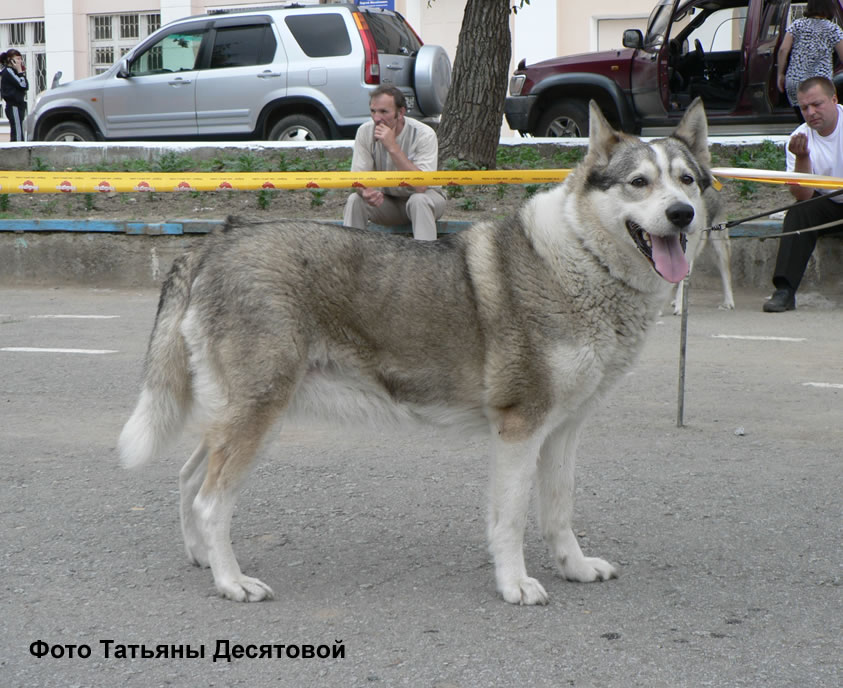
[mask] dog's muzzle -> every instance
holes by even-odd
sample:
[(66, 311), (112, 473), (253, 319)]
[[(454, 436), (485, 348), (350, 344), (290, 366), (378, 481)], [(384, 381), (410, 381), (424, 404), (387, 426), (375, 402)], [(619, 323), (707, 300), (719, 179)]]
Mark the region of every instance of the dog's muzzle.
[[(686, 277), (689, 271), (689, 267), (685, 254), (687, 239), (685, 232), (680, 232), (666, 236), (651, 234), (634, 222), (629, 219), (626, 223), (627, 230), (640, 252), (651, 264), (658, 274), (671, 283), (677, 283)], [(690, 215), (693, 220), (693, 208)]]

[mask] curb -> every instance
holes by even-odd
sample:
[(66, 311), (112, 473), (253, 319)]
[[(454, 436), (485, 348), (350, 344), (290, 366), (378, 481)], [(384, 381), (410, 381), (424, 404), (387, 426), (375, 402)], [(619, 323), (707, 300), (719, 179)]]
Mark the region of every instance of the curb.
[[(29, 232), (59, 232), (110, 233), (144, 236), (208, 234), (215, 229), (224, 227), (227, 221), (223, 219), (172, 219), (159, 222), (55, 219), (45, 220), (17, 219), (0, 220), (0, 232), (24, 233)], [(744, 223), (729, 230), (730, 237), (753, 237), (762, 238), (767, 234), (775, 234), (781, 231), (782, 224), (781, 220), (757, 220)], [(471, 226), (475, 222), (464, 220), (437, 221), (437, 233), (442, 234), (456, 233)], [(370, 229), (394, 234), (411, 234), (411, 225), (387, 226), (369, 224)], [(328, 224), (342, 225), (341, 221), (333, 220), (317, 220)]]

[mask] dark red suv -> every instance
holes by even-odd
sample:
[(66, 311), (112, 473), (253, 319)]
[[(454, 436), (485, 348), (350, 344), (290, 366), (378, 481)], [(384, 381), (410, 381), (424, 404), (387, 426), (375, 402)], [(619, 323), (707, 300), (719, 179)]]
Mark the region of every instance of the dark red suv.
[[(801, 15), (805, 5), (787, 0), (659, 0), (649, 18), (645, 35), (636, 29), (624, 32), (624, 49), (554, 58), (528, 66), (522, 60), (511, 79), (505, 107), (506, 120), (512, 129), (533, 136), (586, 136), (588, 131), (588, 101), (594, 99), (615, 127), (630, 133), (658, 134), (675, 126), (688, 104), (698, 95), (704, 100), (711, 130), (719, 133), (790, 132), (796, 125), (796, 117), (784, 94), (776, 88), (776, 53), (789, 22)], [(838, 64), (834, 76), (840, 92), (843, 82), (843, 74)], [(843, 16), (839, 2), (835, 2), (835, 19), (839, 25)]]

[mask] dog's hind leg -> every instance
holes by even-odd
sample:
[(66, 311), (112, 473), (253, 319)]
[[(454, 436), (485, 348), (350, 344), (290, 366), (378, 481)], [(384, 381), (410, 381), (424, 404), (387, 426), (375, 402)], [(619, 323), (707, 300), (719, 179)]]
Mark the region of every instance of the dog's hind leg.
[(711, 242), (715, 250), (717, 257), (718, 268), (720, 273), (724, 297), (723, 303), (718, 307), (724, 310), (733, 310), (735, 306), (732, 287), (730, 263), (731, 259), (731, 243), (727, 231), (729, 230), (723, 230), (723, 235), (712, 238)]
[(196, 522), (193, 507), (194, 501), (205, 478), (208, 452), (206, 444), (202, 441), (182, 468), (179, 475), (181, 528), (188, 559), (195, 565), (205, 567), (209, 566), (207, 547)]
[(206, 547), (215, 585), (221, 595), (232, 600), (253, 602), (273, 598), (272, 589), (258, 579), (246, 576), (242, 573), (232, 548), (230, 534), (231, 520), (240, 488), (245, 479), (263, 436), (275, 416), (266, 409), (241, 408), (223, 424), (218, 424), (204, 437), (208, 447), (208, 464), (206, 477), (193, 504), (194, 517)]
[(590, 582), (617, 577), (616, 568), (601, 558), (584, 556), (572, 528), (575, 480), (575, 459), (581, 423), (568, 423), (561, 426), (548, 436), (541, 448), (538, 467), (538, 512), (540, 528), (551, 554), (562, 576), (569, 580), (581, 582)]
[(538, 446), (535, 439), (518, 442), (504, 440), (496, 436), (492, 469), (488, 523), (488, 534), (489, 548), (494, 560), (497, 588), (505, 600), (510, 603), (527, 605), (546, 604), (549, 596), (540, 583), (527, 575), (523, 552), (523, 543), (530, 492), (535, 472)]

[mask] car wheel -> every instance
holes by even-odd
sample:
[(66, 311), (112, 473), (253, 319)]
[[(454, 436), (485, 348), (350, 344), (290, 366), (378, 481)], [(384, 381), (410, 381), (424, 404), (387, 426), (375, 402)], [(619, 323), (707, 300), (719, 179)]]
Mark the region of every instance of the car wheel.
[(561, 101), (547, 109), (540, 119), (533, 135), (541, 137), (588, 137), (588, 111), (586, 105), (579, 101)]
[(450, 60), (446, 52), (442, 47), (433, 45), (425, 45), (420, 48), (416, 56), (414, 71), (416, 97), (419, 108), (424, 115), (431, 116), (442, 114), (451, 83), (451, 65)]
[(313, 117), (305, 115), (289, 115), (279, 120), (271, 129), (268, 136), (268, 140), (275, 141), (304, 141), (325, 140), (329, 137), (323, 123)]
[(80, 122), (72, 121), (60, 123), (49, 130), (43, 140), (49, 142), (91, 142), (97, 140), (93, 130), (87, 125)]

